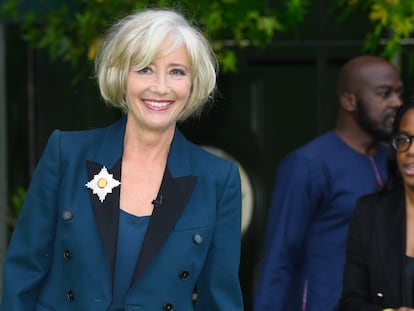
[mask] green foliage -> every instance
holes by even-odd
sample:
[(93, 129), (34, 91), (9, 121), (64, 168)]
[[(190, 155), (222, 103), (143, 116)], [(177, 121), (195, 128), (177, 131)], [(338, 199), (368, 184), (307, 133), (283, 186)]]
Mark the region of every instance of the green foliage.
[[(92, 61), (103, 33), (113, 22), (129, 13), (149, 7), (167, 7), (174, 8), (180, 11), (195, 24), (199, 26), (210, 39), (217, 54), (221, 66), (221, 70), (225, 72), (237, 70), (237, 59), (234, 49), (250, 46), (264, 47), (271, 42), (275, 33), (286, 28), (280, 21), (281, 12), (276, 12), (269, 7), (266, 0), (197, 0), (92, 0), (83, 0), (61, 1), (60, 5), (53, 7), (48, 6), (40, 1), (36, 10), (28, 10), (19, 6), (19, 0), (7, 0), (2, 8), (3, 17), (11, 18), (21, 24), (25, 40), (34, 48), (47, 49), (49, 55), (52, 60), (60, 59), (71, 64), (81, 76), (90, 71)], [(283, 0), (287, 9), (285, 14), (290, 16), (290, 21), (289, 27), (302, 21), (306, 11), (307, 0)]]
[[(14, 20), (21, 25), (25, 40), (34, 48), (46, 49), (52, 60), (59, 59), (71, 64), (81, 78), (91, 71), (91, 64), (104, 31), (115, 21), (126, 14), (149, 7), (168, 7), (177, 9), (202, 29), (211, 40), (220, 62), (222, 72), (237, 72), (236, 48), (254, 47), (265, 48), (273, 41), (276, 33), (291, 30), (303, 21), (310, 5), (309, 0), (279, 0), (277, 10), (269, 6), (269, 1), (263, 0), (111, 0), (91, 0), (53, 1), (59, 3), (52, 6), (49, 1), (38, 0), (37, 5), (32, 5), (33, 9), (26, 9), (19, 0), (5, 0), (1, 8), (3, 18)], [(410, 38), (414, 31), (414, 0), (335, 0), (332, 4), (338, 9), (341, 20), (350, 19), (355, 12), (365, 12), (373, 27), (366, 35), (364, 50), (392, 59), (401, 51), (402, 42)]]
[(373, 26), (373, 30), (367, 34), (364, 47), (366, 51), (382, 54), (385, 58), (393, 59), (402, 49), (402, 42), (410, 38), (414, 32), (414, 1), (410, 0), (337, 0), (339, 6), (344, 7), (344, 16), (349, 17), (354, 11), (361, 10), (366, 12)]
[(12, 196), (10, 201), (11, 203), (10, 213), (9, 217), (10, 221), (9, 222), (12, 227), (14, 226), (15, 221), (20, 213), (22, 209), (25, 197), (26, 197), (27, 190), (26, 189), (21, 187), (22, 188), (18, 188)]
[(309, 1), (307, 0), (293, 0), (286, 2), (286, 15), (284, 19), (284, 22), (288, 28), (294, 27), (295, 26), (301, 22), (302, 22), (305, 17), (309, 3)]

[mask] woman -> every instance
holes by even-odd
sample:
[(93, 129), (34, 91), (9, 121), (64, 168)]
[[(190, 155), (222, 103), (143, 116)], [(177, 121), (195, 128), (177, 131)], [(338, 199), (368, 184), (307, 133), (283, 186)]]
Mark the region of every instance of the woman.
[(241, 207), (240, 180), (236, 164), (219, 159), (187, 141), (176, 127), (176, 123), (200, 112), (216, 87), (216, 62), (209, 44), (199, 31), (188, 23), (181, 15), (171, 10), (154, 9), (141, 12), (124, 18), (110, 29), (96, 58), (96, 72), (101, 94), (106, 102), (123, 110), (126, 114), (121, 120), (105, 128), (75, 132), (53, 131), (34, 175), (5, 260), (2, 311), (52, 310), (224, 310), (242, 310), (242, 299), (238, 276), (240, 245)]
[(380, 192), (364, 196), (358, 201), (349, 230), (342, 296), (340, 303), (340, 310), (347, 311), (382, 310), (397, 310), (401, 311), (414, 310), (414, 147), (412, 143), (414, 136), (414, 97), (410, 97), (406, 104), (401, 107), (396, 116), (393, 134), (389, 166), (389, 180)]

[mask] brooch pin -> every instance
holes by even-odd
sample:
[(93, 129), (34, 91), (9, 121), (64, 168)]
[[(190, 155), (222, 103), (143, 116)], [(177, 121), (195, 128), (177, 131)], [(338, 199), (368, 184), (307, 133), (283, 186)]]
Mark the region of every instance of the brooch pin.
[(102, 204), (107, 194), (112, 192), (113, 188), (118, 187), (121, 183), (117, 180), (113, 178), (113, 174), (110, 174), (105, 166), (103, 166), (101, 170), (98, 174), (94, 175), (94, 178), (84, 185), (88, 188), (92, 190), (94, 194), (98, 195), (100, 201), (101, 201)]

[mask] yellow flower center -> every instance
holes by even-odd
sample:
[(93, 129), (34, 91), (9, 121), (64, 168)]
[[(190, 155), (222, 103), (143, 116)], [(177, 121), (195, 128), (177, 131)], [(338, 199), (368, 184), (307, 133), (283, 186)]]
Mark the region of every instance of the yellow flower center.
[(102, 189), (103, 188), (105, 188), (107, 184), (107, 180), (104, 178), (100, 178), (97, 183), (98, 187)]

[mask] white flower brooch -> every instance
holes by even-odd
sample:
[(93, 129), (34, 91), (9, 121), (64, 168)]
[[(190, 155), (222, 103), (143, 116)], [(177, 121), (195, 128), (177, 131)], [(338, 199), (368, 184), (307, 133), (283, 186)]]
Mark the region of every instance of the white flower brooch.
[(113, 178), (113, 174), (110, 174), (105, 166), (103, 166), (99, 173), (95, 175), (94, 174), (94, 178), (85, 184), (86, 187), (92, 190), (94, 194), (98, 195), (100, 201), (101, 201), (102, 204), (107, 194), (112, 193), (113, 188), (118, 187), (121, 183), (117, 180)]

